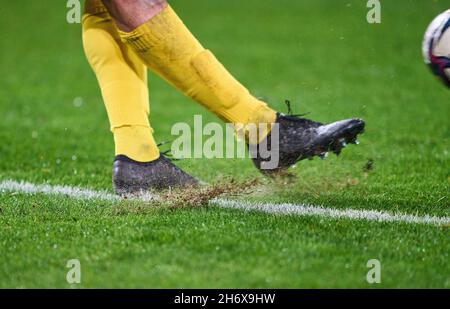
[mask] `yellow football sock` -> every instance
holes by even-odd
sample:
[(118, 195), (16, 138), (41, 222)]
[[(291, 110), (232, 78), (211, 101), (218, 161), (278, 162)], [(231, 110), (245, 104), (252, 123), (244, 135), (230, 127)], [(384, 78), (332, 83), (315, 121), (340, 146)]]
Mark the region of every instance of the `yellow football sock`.
[(159, 152), (152, 137), (152, 133), (148, 126), (125, 126), (113, 129), (116, 155), (124, 155), (138, 162), (149, 162), (159, 158)]
[(149, 104), (147, 78), (147, 68), (128, 46), (122, 43), (112, 20), (99, 0), (87, 0), (86, 5), (86, 13), (83, 17), (83, 43), (86, 55), (98, 79), (114, 137), (116, 155), (124, 155), (136, 161), (145, 162), (156, 160), (160, 154), (152, 133), (148, 118), (149, 114)]
[[(122, 40), (130, 46), (145, 64), (187, 95), (200, 103), (224, 120), (232, 123), (245, 125), (265, 123), (270, 124), (274, 123), (276, 119), (276, 112), (269, 108), (267, 104), (257, 99), (227, 71), (209, 50), (204, 49), (183, 23), (169, 5), (159, 14), (133, 31), (129, 33), (119, 31)], [(270, 129), (270, 125), (265, 132), (260, 132), (260, 140), (264, 137)]]

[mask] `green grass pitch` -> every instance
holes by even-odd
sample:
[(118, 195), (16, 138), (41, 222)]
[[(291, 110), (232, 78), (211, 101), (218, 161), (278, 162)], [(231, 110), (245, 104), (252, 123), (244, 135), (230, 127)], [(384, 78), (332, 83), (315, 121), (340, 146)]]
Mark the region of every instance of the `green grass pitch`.
[[(437, 14), (448, 8), (448, 1), (408, 0), (382, 1), (382, 23), (374, 26), (366, 22), (366, 0), (303, 0), (189, 1), (173, 0), (172, 5), (199, 39), (256, 95), (267, 99), (273, 107), (285, 112), (284, 99), (291, 99), (295, 113), (311, 112), (310, 117), (325, 122), (357, 116), (367, 120), (367, 131), (358, 147), (351, 146), (341, 157), (300, 163), (295, 171), (299, 180), (287, 186), (272, 185), (244, 199), (267, 202), (321, 205), (339, 209), (364, 209), (420, 215), (449, 216), (450, 118), (449, 92), (434, 79), (421, 59), (421, 40), (427, 25)], [(62, 196), (29, 195), (15, 192), (2, 192), (0, 196), (0, 288), (53, 287), (68, 288), (66, 261), (79, 258), (82, 269), (82, 283), (74, 287), (173, 288), (356, 288), (450, 287), (450, 242), (448, 227), (399, 223), (380, 223), (346, 219), (334, 220), (315, 217), (285, 216), (213, 208), (173, 210), (147, 208), (143, 203), (92, 201), (78, 201)], [(95, 78), (82, 54), (80, 25), (67, 24), (65, 1), (5, 1), (0, 11), (1, 46), (0, 67), (0, 181), (8, 179), (111, 190), (112, 137)], [(209, 121), (217, 121), (215, 117), (171, 88), (152, 74), (150, 78), (152, 121), (158, 141), (171, 140), (170, 129), (175, 122), (193, 122), (193, 114), (202, 114)], [(181, 160), (179, 166), (203, 180), (215, 181), (227, 176), (242, 180), (260, 177), (249, 160), (204, 160)], [(381, 260), (382, 284), (368, 285), (366, 262), (371, 259)], [(370, 159), (374, 162), (374, 169), (365, 173), (364, 167)]]

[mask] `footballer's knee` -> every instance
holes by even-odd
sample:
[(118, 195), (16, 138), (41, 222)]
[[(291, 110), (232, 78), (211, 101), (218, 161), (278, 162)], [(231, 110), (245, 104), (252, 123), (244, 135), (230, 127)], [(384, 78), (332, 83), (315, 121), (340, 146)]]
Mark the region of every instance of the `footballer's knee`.
[(104, 4), (115, 21), (120, 30), (127, 32), (129, 32), (135, 29), (163, 11), (168, 6), (167, 0), (102, 0)]

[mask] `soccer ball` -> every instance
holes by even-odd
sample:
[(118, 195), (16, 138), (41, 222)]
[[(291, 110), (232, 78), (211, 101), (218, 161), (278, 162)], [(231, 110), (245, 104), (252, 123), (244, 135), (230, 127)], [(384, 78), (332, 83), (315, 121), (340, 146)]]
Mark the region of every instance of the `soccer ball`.
[(431, 69), (435, 75), (437, 75), (450, 89), (450, 9), (435, 18), (426, 31), (423, 43), (423, 53), (425, 62)]

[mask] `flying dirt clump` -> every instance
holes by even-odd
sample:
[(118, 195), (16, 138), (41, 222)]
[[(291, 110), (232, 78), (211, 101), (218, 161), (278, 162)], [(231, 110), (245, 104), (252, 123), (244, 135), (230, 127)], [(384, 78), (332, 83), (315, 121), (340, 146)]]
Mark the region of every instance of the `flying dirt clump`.
[(256, 179), (248, 180), (243, 182), (239, 182), (232, 179), (230, 180), (198, 188), (189, 188), (173, 190), (167, 192), (160, 196), (160, 201), (166, 202), (171, 209), (189, 208), (195, 208), (208, 206), (209, 202), (219, 197), (233, 197), (244, 194), (250, 194), (260, 182)]

